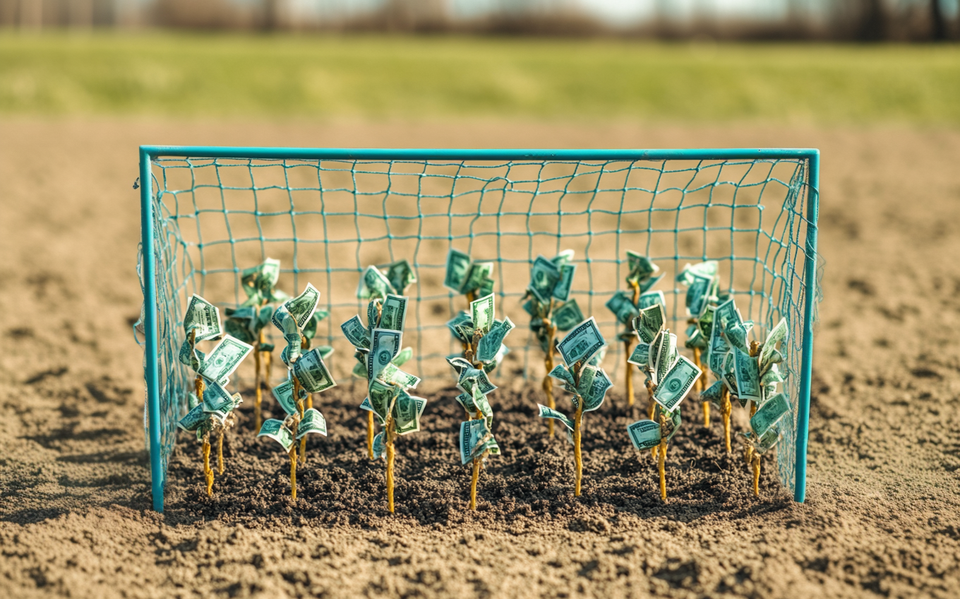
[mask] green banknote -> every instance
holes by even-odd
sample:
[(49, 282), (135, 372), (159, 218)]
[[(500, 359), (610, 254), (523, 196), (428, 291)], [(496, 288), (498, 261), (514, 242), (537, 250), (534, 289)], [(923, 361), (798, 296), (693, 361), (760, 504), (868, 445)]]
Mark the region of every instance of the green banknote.
[(665, 307), (665, 297), (663, 292), (658, 290), (659, 291), (650, 291), (643, 293), (639, 296), (637, 306), (638, 310), (643, 310), (657, 304)]
[(357, 297), (361, 299), (384, 298), (393, 289), (390, 281), (379, 269), (374, 266), (368, 266), (362, 273), (358, 284)]
[(639, 315), (638, 309), (632, 302), (632, 294), (621, 290), (616, 292), (611, 299), (607, 301), (605, 305), (616, 317), (619, 322), (623, 324), (628, 324), (632, 322), (635, 317)]
[(383, 302), (379, 328), (403, 332), (405, 321), (408, 298), (391, 294), (387, 294)]
[(459, 442), (462, 464), (466, 464), (479, 457), (483, 453), (485, 442), (489, 440), (492, 435), (486, 419), (477, 419), (468, 421), (461, 422)]
[(257, 436), (260, 437), (267, 437), (274, 440), (280, 444), (285, 451), (289, 451), (294, 442), (294, 436), (291, 430), (283, 424), (283, 421), (275, 419), (267, 419), (263, 424)]
[(688, 394), (701, 374), (701, 370), (691, 361), (684, 356), (680, 356), (664, 377), (658, 384), (653, 396), (654, 400), (669, 412), (673, 411)]
[(341, 329), (348, 341), (356, 348), (369, 351), (370, 347), (369, 333), (359, 316), (360, 315), (356, 315), (349, 320), (341, 325)]
[(639, 342), (632, 351), (631, 355), (628, 359), (628, 362), (637, 366), (643, 369), (647, 368), (649, 361), (650, 347), (648, 343)]
[(640, 340), (645, 343), (651, 343), (663, 328), (666, 320), (664, 308), (662, 304), (656, 303), (640, 311), (639, 317), (635, 320), (636, 330)]
[(574, 423), (572, 419), (560, 412), (549, 407), (538, 404), (538, 416), (541, 418), (551, 418), (560, 421), (568, 430), (572, 431), (574, 427)]
[(375, 413), (380, 416), (381, 420), (386, 420), (387, 416), (393, 408), (395, 402), (401, 391), (400, 387), (387, 383), (375, 378), (370, 381), (368, 389), (368, 397)]
[(395, 363), (391, 362), (380, 372), (379, 376), (384, 382), (398, 385), (403, 388), (416, 388), (422, 380), (411, 374), (402, 371)]
[(713, 284), (713, 278), (694, 273), (691, 276), (685, 299), (688, 316), (698, 317), (706, 306), (709, 299), (709, 294)]
[(658, 353), (655, 357), (654, 363), (654, 382), (658, 384), (664, 380), (667, 372), (674, 364), (679, 354), (677, 348), (677, 336), (665, 329), (661, 333), (662, 342), (658, 345)]
[(538, 256), (535, 261), (532, 268), (531, 277), (530, 290), (541, 303), (550, 303), (554, 289), (561, 277), (561, 272), (553, 263), (542, 256)]
[(215, 347), (205, 359), (197, 372), (206, 379), (223, 383), (232, 374), (247, 355), (253, 350), (253, 346), (226, 335), (221, 342)]
[(603, 348), (606, 344), (597, 325), (594, 316), (578, 325), (559, 342), (558, 348), (565, 363), (570, 366), (580, 361), (586, 361)]
[(753, 401), (759, 403), (761, 396), (761, 386), (758, 359), (745, 353), (738, 348), (733, 348), (736, 383), (738, 392), (737, 395), (741, 401)]
[(764, 370), (771, 364), (771, 358), (779, 345), (787, 340), (789, 332), (787, 323), (785, 319), (781, 318), (777, 324), (770, 332), (761, 348), (759, 356), (759, 363)]
[(398, 435), (403, 435), (420, 431), (420, 416), (422, 409), (426, 402), (423, 398), (414, 397), (401, 390), (398, 395), (395, 404), (394, 412), (393, 410), (395, 430)]
[(184, 329), (188, 339), (191, 335), (191, 331), (196, 330), (196, 340), (200, 341), (218, 337), (222, 331), (219, 309), (215, 306), (198, 295), (193, 294), (184, 313)]
[[(291, 415), (298, 411), (297, 404), (293, 396), (294, 380), (288, 379), (270, 390), (272, 394), (286, 414)], [(301, 386), (300, 393), (300, 399), (306, 399), (308, 394)]]
[(491, 281), (491, 275), (493, 271), (493, 262), (472, 262), (469, 268), (465, 279), (460, 289), (460, 294), (465, 294), (479, 291), (487, 286), (487, 281)]
[(786, 395), (781, 393), (768, 400), (761, 406), (750, 420), (750, 426), (754, 433), (761, 436), (765, 433), (791, 411), (791, 407)]
[(197, 431), (201, 425), (210, 417), (204, 411), (202, 402), (191, 409), (187, 414), (182, 417), (178, 423), (178, 427), (188, 432)]
[(383, 425), (383, 419), (377, 411), (375, 410), (369, 397), (365, 397), (359, 407), (363, 410), (374, 413), (379, 423)]
[(576, 300), (577, 299), (570, 299), (553, 310), (553, 320), (558, 330), (563, 331), (569, 331), (578, 324), (584, 321), (584, 316)]
[(299, 330), (304, 328), (318, 306), (320, 297), (320, 293), (312, 284), (307, 283), (305, 290), (298, 296), (285, 302), (283, 306), (287, 313), (296, 320)]
[(472, 332), (469, 338), (464, 338), (467, 329), (462, 325), (469, 325), (469, 329), (473, 329), (473, 323), (470, 315), (465, 311), (461, 311), (445, 324), (451, 332), (453, 337), (465, 343), (468, 343), (472, 341)]
[(416, 275), (407, 260), (403, 259), (387, 265), (386, 276), (397, 295), (402, 295), (408, 286), (417, 281)]
[(211, 413), (215, 412), (225, 414), (230, 412), (234, 407), (234, 399), (227, 389), (223, 386), (216, 382), (212, 381), (204, 385), (203, 400), (204, 412)]
[(190, 344), (190, 340), (188, 338), (181, 346), (178, 356), (178, 360), (183, 364), (192, 368), (195, 372), (199, 372), (205, 359), (205, 354)]
[(286, 363), (295, 361), (299, 356), (301, 352), (301, 345), (302, 339), (300, 331), (295, 319), (290, 315), (283, 316), (282, 328), (284, 339), (286, 344), (287, 356)]
[(503, 321), (495, 321), (489, 332), (478, 342), (477, 351), (477, 359), (482, 362), (489, 362), (495, 359), (507, 334), (515, 327), (509, 317), (505, 317)]
[(627, 281), (630, 285), (637, 284), (642, 280), (649, 278), (658, 272), (659, 268), (647, 257), (627, 249), (628, 270)]
[(576, 264), (565, 263), (558, 266), (560, 273), (560, 278), (553, 290), (553, 298), (565, 303), (569, 298), (571, 290), (573, 278), (576, 270)]
[(557, 364), (548, 375), (559, 380), (573, 388), (574, 386), (574, 381), (573, 377), (565, 366)]
[(448, 253), (445, 273), (444, 286), (454, 292), (459, 293), (466, 280), (467, 275), (470, 268), (471, 260), (468, 255), (455, 249), (451, 248)]
[(263, 300), (270, 301), (272, 298), (272, 292), (279, 279), (281, 264), (279, 260), (267, 258), (264, 262), (254, 267), (246, 269), (241, 272), (241, 285), (248, 297), (255, 297), (259, 305)]
[(777, 445), (781, 436), (779, 426), (771, 426), (763, 435), (757, 435), (752, 431), (746, 431), (741, 433), (752, 446), (755, 452), (762, 455)]
[(651, 449), (659, 445), (661, 441), (661, 428), (660, 424), (651, 420), (642, 420), (629, 424), (627, 427), (629, 438), (636, 449), (641, 451)]
[(494, 295), (491, 294), (474, 301), (470, 303), (471, 319), (473, 323), (474, 330), (486, 335), (489, 331), (494, 321), (494, 316), (495, 304)]
[(709, 278), (713, 278), (717, 277), (719, 270), (719, 263), (716, 261), (707, 261), (695, 264), (686, 264), (677, 277), (677, 281), (687, 285), (691, 284), (694, 276), (699, 276)]
[(309, 392), (320, 392), (337, 385), (321, 356), (321, 353), (318, 348), (305, 353), (301, 358), (294, 363), (293, 370), (293, 374), (297, 379), (305, 390)]
[(451, 355), (446, 358), (447, 362), (451, 365), (458, 374), (458, 375), (466, 369), (472, 368), (472, 364), (468, 361), (459, 355)]
[(380, 316), (380, 310), (382, 306), (382, 298), (374, 298), (368, 303), (367, 310), (368, 331), (371, 331), (379, 326)]
[(588, 366), (582, 369), (579, 384), (576, 390), (583, 399), (584, 403), (583, 411), (588, 412), (598, 409), (602, 404), (607, 391), (612, 385), (612, 383), (604, 371), (599, 367)]
[(703, 402), (708, 401), (719, 409), (721, 407), (722, 393), (725, 385), (723, 381), (716, 381), (701, 393), (699, 399)]
[(369, 378), (376, 378), (386, 365), (390, 363), (401, 351), (402, 339), (402, 333), (399, 331), (378, 328), (373, 330), (371, 340), (371, 349), (367, 356), (367, 369)]
[(327, 425), (325, 419), (319, 411), (313, 408), (306, 409), (303, 416), (298, 425), (296, 437), (297, 440), (301, 439), (308, 434), (319, 434), (325, 436), (327, 435)]
[(458, 379), (458, 387), (465, 392), (471, 393), (474, 388), (478, 388), (483, 395), (487, 395), (497, 388), (489, 379), (486, 373), (482, 370), (471, 367), (463, 369), (459, 374)]

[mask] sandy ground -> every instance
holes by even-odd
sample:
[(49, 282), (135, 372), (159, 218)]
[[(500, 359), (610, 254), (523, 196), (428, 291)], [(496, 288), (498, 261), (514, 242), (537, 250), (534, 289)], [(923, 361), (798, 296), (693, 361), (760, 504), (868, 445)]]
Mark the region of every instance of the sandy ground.
[[(437, 123), (199, 123), (139, 120), (61, 121), (4, 120), (0, 122), (0, 517), (0, 595), (13, 597), (392, 596), (702, 597), (889, 596), (960, 596), (959, 441), (960, 346), (955, 333), (960, 327), (960, 265), (950, 257), (960, 244), (949, 232), (960, 217), (960, 131), (737, 126), (707, 128), (622, 124)], [(670, 469), (697, 471), (700, 479), (676, 483), (676, 499), (664, 507), (652, 500), (653, 468), (633, 458), (621, 468), (630, 478), (603, 477), (603, 461), (618, 459), (599, 432), (588, 447), (588, 491), (580, 503), (561, 491), (569, 461), (564, 445), (528, 441), (542, 461), (524, 454), (512, 462), (517, 471), (492, 466), (481, 487), (481, 508), (476, 517), (463, 515), (462, 472), (451, 466), (430, 475), (441, 482), (421, 489), (400, 485), (401, 511), (389, 518), (377, 501), (377, 473), (361, 462), (342, 461), (343, 488), (324, 460), (359, 437), (345, 398), (329, 397), (327, 420), (342, 419), (343, 437), (317, 444), (317, 468), (304, 471), (304, 491), (314, 502), (294, 505), (282, 500), (284, 463), (280, 453), (250, 449), (261, 474), (237, 465), (214, 502), (202, 498), (193, 450), (175, 455), (167, 514), (149, 511), (149, 474), (143, 445), (141, 355), (129, 332), (141, 302), (134, 270), (139, 221), (138, 194), (132, 189), (139, 143), (337, 146), (540, 146), (573, 147), (814, 146), (823, 150), (821, 252), (827, 261), (815, 359), (808, 502), (793, 504), (768, 480), (761, 501), (747, 493), (742, 462), (724, 457), (715, 446), (717, 431), (691, 427), (669, 462)], [(405, 446), (400, 480), (418, 478), (415, 456), (433, 441), (445, 442), (456, 413), (438, 403), (433, 428)], [(523, 435), (531, 400), (504, 398), (504, 425)], [(535, 488), (520, 488), (522, 468), (547, 468)], [(450, 462), (452, 443), (437, 450)], [(248, 450), (238, 441), (227, 458)]]

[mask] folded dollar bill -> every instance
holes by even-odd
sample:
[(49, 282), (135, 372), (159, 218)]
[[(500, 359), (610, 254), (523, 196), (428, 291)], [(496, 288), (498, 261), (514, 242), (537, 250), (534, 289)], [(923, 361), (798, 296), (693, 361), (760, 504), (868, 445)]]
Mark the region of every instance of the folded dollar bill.
[(292, 431), (284, 425), (283, 421), (275, 419), (267, 419), (263, 424), (257, 436), (260, 437), (266, 437), (274, 440), (280, 444), (285, 451), (289, 452), (294, 442), (294, 436)]
[(304, 414), (297, 427), (296, 438), (298, 441), (308, 434), (319, 434), (325, 436), (327, 435), (327, 427), (325, 419), (319, 411), (313, 408), (305, 409)]

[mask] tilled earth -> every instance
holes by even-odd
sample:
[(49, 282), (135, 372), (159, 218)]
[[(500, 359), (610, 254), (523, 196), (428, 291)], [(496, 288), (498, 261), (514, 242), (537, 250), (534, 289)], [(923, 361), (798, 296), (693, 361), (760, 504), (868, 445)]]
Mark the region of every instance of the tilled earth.
[[(531, 123), (492, 121), (415, 123), (214, 123), (120, 120), (0, 120), (0, 272), (0, 595), (15, 597), (398, 596), (735, 597), (955, 597), (960, 595), (960, 444), (956, 432), (960, 423), (960, 265), (950, 257), (960, 250), (960, 238), (949, 233), (960, 219), (960, 131), (888, 127), (866, 129), (738, 125), (710, 127), (624, 123)], [(618, 396), (586, 419), (584, 495), (571, 497), (572, 455), (566, 440), (546, 438), (533, 410), (538, 397), (520, 382), (503, 383), (494, 403), (504, 457), (490, 460), (481, 476), (479, 510), (465, 510), (470, 473), (458, 464), (455, 442), (459, 416), (450, 392), (430, 392), (424, 431), (398, 440), (397, 514), (386, 515), (381, 464), (366, 461), (359, 392), (347, 385), (316, 397), (332, 429), (329, 437), (312, 440), (296, 503), (288, 500), (288, 460), (274, 443), (253, 441), (248, 418), (229, 438), (226, 473), (218, 478), (212, 500), (203, 493), (199, 449), (185, 434), (172, 460), (166, 512), (150, 511), (149, 475), (142, 431), (142, 355), (129, 328), (141, 304), (134, 268), (139, 223), (136, 146), (141, 143), (318, 146), (637, 147), (814, 146), (823, 152), (820, 250), (826, 261), (815, 356), (807, 503), (793, 504), (765, 467), (762, 498), (755, 500), (739, 451), (728, 457), (720, 448), (719, 425), (704, 430), (692, 402), (668, 458), (669, 502), (658, 501), (655, 465), (629, 447), (623, 428), (628, 420)]]

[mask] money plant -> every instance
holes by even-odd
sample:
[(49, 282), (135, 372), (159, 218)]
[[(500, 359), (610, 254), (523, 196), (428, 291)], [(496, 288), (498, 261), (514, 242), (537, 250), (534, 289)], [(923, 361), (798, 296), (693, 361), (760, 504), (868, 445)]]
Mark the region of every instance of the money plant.
[[(189, 412), (179, 421), (180, 428), (195, 433), (202, 446), (203, 468), (208, 496), (212, 496), (214, 472), (210, 465), (211, 439), (217, 437), (217, 448), (218, 474), (224, 473), (223, 443), (226, 430), (235, 424), (234, 411), (242, 401), (239, 394), (231, 395), (226, 389), (230, 376), (254, 347), (228, 335), (223, 335), (219, 308), (194, 293), (187, 306), (183, 324), (186, 338), (179, 351), (179, 361), (193, 369), (196, 374), (194, 381), (194, 393), (188, 399)], [(208, 355), (198, 349), (198, 342), (221, 339)]]
[(746, 441), (745, 459), (753, 471), (754, 495), (759, 496), (759, 484), (762, 456), (777, 444), (781, 436), (780, 423), (791, 411), (789, 400), (784, 393), (779, 392), (779, 387), (785, 380), (778, 367), (783, 361), (783, 356), (778, 347), (788, 339), (788, 329), (786, 321), (781, 319), (771, 331), (763, 343), (751, 342), (749, 355), (736, 347), (731, 351), (735, 354), (734, 361), (738, 393), (745, 396), (751, 407), (750, 430), (742, 433)]
[(633, 368), (629, 359), (632, 352), (633, 343), (636, 338), (633, 322), (641, 310), (657, 303), (665, 306), (665, 299), (662, 291), (650, 291), (651, 287), (663, 278), (663, 274), (658, 274), (660, 269), (645, 256), (627, 250), (628, 272), (626, 279), (627, 290), (618, 290), (605, 305), (625, 328), (618, 338), (624, 344), (626, 361), (624, 379), (628, 407), (634, 404)]
[[(555, 366), (554, 361), (556, 350), (556, 335), (558, 331), (564, 332), (569, 331), (585, 319), (575, 299), (570, 298), (571, 287), (576, 267), (572, 262), (574, 254), (573, 250), (566, 250), (549, 260), (542, 256), (538, 256), (532, 267), (530, 284), (522, 300), (524, 309), (531, 317), (530, 326), (544, 354), (545, 374), (542, 385), (548, 407), (552, 410), (556, 408), (551, 374)], [(554, 434), (553, 419), (548, 421), (550, 437)]]
[(538, 405), (539, 417), (559, 421), (567, 428), (568, 438), (574, 448), (575, 471), (574, 496), (580, 496), (583, 469), (581, 444), (583, 428), (583, 414), (597, 409), (602, 405), (606, 392), (613, 384), (599, 364), (603, 356), (603, 350), (606, 344), (593, 317), (576, 326), (557, 346), (565, 365), (558, 365), (550, 371), (550, 376), (562, 381), (565, 390), (572, 394), (574, 413), (572, 418), (548, 406)]
[(728, 453), (732, 453), (731, 436), (732, 397), (737, 398), (741, 406), (745, 406), (750, 398), (758, 395), (759, 390), (752, 387), (749, 380), (743, 380), (745, 386), (741, 389), (737, 382), (736, 353), (734, 349), (747, 356), (751, 355), (751, 345), (747, 340), (747, 336), (754, 324), (750, 321), (744, 321), (735, 303), (735, 299), (731, 298), (716, 307), (713, 313), (713, 320), (709, 345), (707, 352), (708, 366), (718, 380), (701, 393), (701, 400), (710, 402), (721, 411), (724, 429), (725, 448)]
[[(713, 315), (717, 305), (729, 298), (719, 295), (719, 264), (715, 261), (707, 261), (693, 265), (687, 263), (676, 280), (686, 286), (685, 305), (688, 318), (685, 346), (692, 351), (693, 361), (701, 371), (708, 360), (710, 338), (712, 333)], [(710, 401), (702, 400), (704, 427), (710, 427)], [(707, 377), (702, 377), (698, 381), (696, 391), (702, 394), (707, 385)]]
[[(639, 450), (651, 450), (658, 463), (661, 497), (665, 502), (667, 495), (665, 464), (668, 444), (682, 423), (680, 404), (690, 392), (703, 372), (691, 361), (677, 352), (677, 337), (665, 327), (664, 311), (662, 305), (654, 305), (643, 310), (635, 321), (637, 337), (641, 340), (629, 359), (646, 373), (646, 386), (651, 398), (652, 408), (648, 419), (638, 421), (628, 425), (627, 430), (632, 443)], [(652, 339), (648, 344), (644, 339)]]
[(448, 361), (454, 369), (457, 376), (457, 386), (462, 392), (456, 399), (466, 413), (467, 421), (461, 423), (459, 442), (462, 464), (472, 463), (470, 509), (476, 511), (477, 487), (480, 470), (488, 455), (500, 455), (500, 450), (492, 434), (493, 412), (486, 395), (497, 389), (486, 376), (499, 365), (508, 350), (503, 344), (504, 337), (515, 327), (507, 316), (501, 321), (495, 319), (494, 295), (492, 293), (470, 303), (470, 315), (456, 320), (455, 325), (448, 324), (456, 337), (462, 341), (465, 348), (462, 356), (448, 356)]
[[(379, 328), (402, 331), (405, 321), (408, 298), (403, 295), (409, 285), (417, 281), (416, 276), (406, 260), (400, 260), (385, 267), (386, 273), (374, 266), (367, 267), (361, 276), (357, 294), (359, 299), (368, 299), (367, 312), (367, 325), (357, 315), (341, 325), (341, 329), (345, 336), (355, 348), (354, 356), (358, 362), (352, 370), (353, 376), (366, 380), (369, 388), (371, 379), (368, 361), (374, 330)], [(415, 388), (417, 384), (412, 382), (416, 377), (403, 373), (398, 368), (412, 357), (412, 350), (404, 347), (391, 361), (392, 367), (390, 372), (411, 387)], [(368, 410), (367, 431), (367, 449), (370, 459), (374, 460), (375, 413), (371, 409), (363, 407), (369, 404), (365, 401), (360, 407)]]
[(444, 286), (456, 293), (466, 296), (467, 305), (478, 298), (490, 295), (493, 291), (494, 282), (492, 276), (494, 266), (493, 262), (487, 262), (473, 261), (468, 254), (459, 251), (452, 248), (448, 252), (444, 282)]
[(285, 302), (273, 312), (271, 322), (282, 332), (286, 344), (281, 353), (281, 360), (288, 369), (287, 382), (272, 390), (279, 404), (288, 415), (283, 419), (267, 419), (261, 427), (257, 435), (276, 440), (288, 454), (290, 461), (291, 498), (296, 499), (296, 476), (298, 457), (296, 440), (300, 442), (299, 462), (305, 463), (306, 437), (309, 433), (326, 434), (326, 423), (319, 411), (306, 405), (311, 393), (321, 392), (337, 385), (323, 359), (323, 348), (315, 348), (304, 353), (303, 330), (311, 320), (319, 302), (320, 292), (309, 282), (302, 294)]

